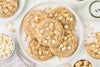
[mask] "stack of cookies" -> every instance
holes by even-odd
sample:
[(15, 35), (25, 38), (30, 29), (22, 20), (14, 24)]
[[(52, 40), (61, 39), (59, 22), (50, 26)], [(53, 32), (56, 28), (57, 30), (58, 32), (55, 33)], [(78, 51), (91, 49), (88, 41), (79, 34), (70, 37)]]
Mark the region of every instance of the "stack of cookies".
[(28, 44), (28, 48), (29, 52), (31, 55), (33, 57), (41, 61), (45, 61), (50, 59), (51, 58), (55, 56), (62, 57), (68, 57), (72, 55), (76, 50), (78, 45), (77, 43), (77, 39), (73, 32), (72, 31), (75, 25), (75, 18), (73, 14), (64, 8), (62, 7), (57, 7), (55, 8), (48, 13), (44, 12), (46, 11), (40, 10), (32, 10), (28, 12), (25, 16), (23, 20), (23, 25), (24, 31), (28, 36), (29, 34), (30, 38)]
[(18, 6), (18, 4), (17, 0), (0, 0), (0, 17), (9, 17), (13, 15), (17, 10)]

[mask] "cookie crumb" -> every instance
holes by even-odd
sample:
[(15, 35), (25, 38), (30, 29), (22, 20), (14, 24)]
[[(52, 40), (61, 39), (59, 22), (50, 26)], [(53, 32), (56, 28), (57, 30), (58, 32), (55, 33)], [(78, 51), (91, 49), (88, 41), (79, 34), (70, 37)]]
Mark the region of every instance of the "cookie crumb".
[(68, 63), (67, 62), (66, 67), (71, 67), (71, 65), (72, 64)]
[(15, 28), (10, 28), (10, 32), (15, 32)]
[(89, 24), (85, 24), (85, 27), (89, 27)]
[(87, 42), (87, 40), (83, 40), (86, 42)]
[(60, 59), (60, 57), (57, 57), (57, 61), (61, 60)]
[(10, 23), (10, 26), (13, 26), (14, 24), (15, 23)]
[(8, 24), (5, 24), (5, 27), (8, 28)]
[(77, 27), (74, 27), (74, 31), (77, 31), (78, 30)]
[(52, 9), (48, 6), (47, 5), (46, 9), (50, 10)]
[(94, 28), (92, 27), (90, 27), (90, 31), (94, 31)]
[(81, 56), (83, 53), (84, 55), (84, 51), (80, 51)]

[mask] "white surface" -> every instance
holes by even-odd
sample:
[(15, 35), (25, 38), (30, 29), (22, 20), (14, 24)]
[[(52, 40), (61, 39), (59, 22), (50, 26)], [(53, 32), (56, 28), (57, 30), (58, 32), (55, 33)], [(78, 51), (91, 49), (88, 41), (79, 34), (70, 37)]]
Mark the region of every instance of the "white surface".
[(48, 6), (52, 9), (60, 6), (61, 8), (61, 6), (66, 8), (68, 10), (73, 13), (76, 19), (76, 25), (75, 26), (77, 29), (78, 30), (73, 32), (76, 34), (76, 35), (78, 39), (78, 47), (76, 51), (71, 57), (61, 58), (60, 61), (57, 61), (57, 57), (53, 57), (53, 58), (47, 61), (40, 61), (36, 59), (35, 59), (32, 57), (31, 56), (28, 51), (28, 44), (27, 46), (28, 43), (24, 41), (23, 40), (23, 39), (25, 35), (24, 31), (23, 30), (23, 25), (21, 21), (18, 27), (18, 40), (20, 44), (20, 46), (23, 51), (28, 58), (32, 61), (43, 65), (47, 65), (52, 66), (64, 63), (68, 61), (73, 57), (75, 57), (77, 52), (78, 52), (81, 45), (82, 40), (83, 38), (82, 39), (83, 33), (82, 24), (81, 23), (78, 16), (77, 16), (75, 12), (71, 9), (64, 3), (49, 2), (44, 2), (46, 3), (39, 4), (31, 8), (33, 9), (30, 10), (42, 10), (47, 6)]
[[(85, 33), (88, 33), (89, 32), (89, 28), (85, 28), (85, 24), (87, 24), (87, 23), (91, 26), (93, 26), (95, 31), (100, 31), (100, 20), (99, 22), (100, 19), (96, 19), (90, 16), (88, 12), (88, 6), (90, 3), (90, 1), (87, 5), (87, 6), (84, 7), (79, 9), (73, 8), (75, 12), (76, 11), (80, 18), (82, 22), (84, 28), (84, 32), (83, 35), (84, 33), (83, 37), (86, 38)], [(81, 51), (84, 51), (85, 53), (83, 55), (79, 54), (76, 55), (78, 56), (73, 58), (68, 62), (65, 63), (71, 63), (72, 66), (78, 59), (86, 59), (86, 58), (90, 60), (90, 61), (94, 66), (95, 67), (100, 67), (100, 61), (98, 60), (96, 60), (92, 58), (88, 55), (87, 54), (84, 47), (84, 40), (83, 43), (79, 52), (78, 53)], [(59, 0), (38, 0), (34, 2), (31, 2), (31, 0), (25, 0), (27, 1), (25, 7), (23, 11), (16, 19), (17, 20), (14, 20), (10, 21), (15, 23), (15, 26), (12, 26), (17, 29), (18, 26), (17, 26), (20, 21), (21, 21), (23, 14), (25, 14), (27, 11), (28, 10), (33, 6), (39, 3), (46, 1), (46, 2), (49, 1), (57, 1)], [(10, 26), (9, 28), (5, 28), (4, 26), (6, 23), (2, 24), (4, 23), (0, 23), (0, 32), (7, 32), (5, 33), (11, 34), (11, 35), (14, 39), (16, 43), (16, 47), (18, 45), (17, 38), (17, 33), (16, 35), (17, 31), (13, 33), (9, 32), (9, 30)], [(61, 64), (63, 65), (53, 66), (52, 67), (65, 67), (65, 64)], [(52, 66), (45, 66), (37, 64), (37, 67), (50, 67)], [(67, 2), (67, 0), (61, 0), (59, 1), (65, 2)], [(68, 3), (71, 7), (72, 5), (73, 4), (70, 5), (69, 1)], [(89, 0), (92, 1), (94, 0)], [(6, 22), (8, 23), (10, 22)]]
[(25, 4), (25, 0), (18, 0), (18, 4), (19, 2), (18, 7), (18, 8), (14, 15), (10, 16), (11, 17), (4, 18), (0, 17), (0, 22), (6, 22), (10, 21), (14, 19), (20, 14), (23, 9)]

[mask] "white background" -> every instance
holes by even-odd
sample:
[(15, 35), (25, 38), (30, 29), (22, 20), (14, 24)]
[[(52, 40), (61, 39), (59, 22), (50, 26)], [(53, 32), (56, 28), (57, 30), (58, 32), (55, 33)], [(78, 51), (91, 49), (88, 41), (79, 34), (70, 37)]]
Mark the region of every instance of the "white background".
[[(78, 8), (69, 3), (67, 0), (37, 0), (33, 2), (30, 0), (26, 0), (26, 3), (24, 8), (20, 15), (18, 17), (11, 21), (7, 22), (4, 23), (0, 22), (0, 33), (7, 33), (11, 35), (15, 41), (16, 43), (16, 47), (18, 45), (17, 38), (17, 32), (18, 24), (19, 24), (24, 13), (25, 13), (31, 8), (33, 8), (31, 7), (35, 5), (43, 2), (53, 1), (57, 2), (55, 1), (66, 2), (64, 3), (69, 4), (70, 8), (71, 6), (73, 10), (77, 13), (80, 18), (81, 21), (83, 25), (84, 36), (83, 34), (84, 38), (84, 39), (88, 37), (84, 34), (88, 34), (89, 32), (89, 27), (93, 26), (91, 27), (94, 27), (95, 32), (98, 31), (100, 31), (100, 22), (99, 24), (100, 20), (100, 19), (96, 19), (90, 16), (88, 12), (88, 6), (91, 2), (91, 0), (87, 3), (88, 4), (83, 7), (79, 8)], [(100, 60), (96, 60), (92, 58), (88, 55), (87, 54), (85, 51), (84, 46), (84, 42), (83, 40), (83, 45), (80, 50), (78, 54), (77, 53), (77, 57), (72, 58), (69, 62), (67, 62), (64, 64), (56, 66), (51, 66), (53, 67), (65, 67), (66, 63), (70, 63), (72, 66), (77, 60), (82, 59), (86, 59), (90, 61), (95, 67), (100, 67)], [(10, 30), (9, 29), (11, 28), (15, 28), (16, 30), (16, 32), (12, 32), (14, 33), (10, 32)], [(38, 65), (38, 64), (35, 66), (40, 67), (50, 67), (50, 66), (46, 66)], [(13, 22), (14, 24), (14, 26), (10, 26), (9, 22), (10, 23)], [(85, 24), (89, 24), (89, 26), (88, 28), (85, 28)], [(5, 28), (5, 24), (8, 24), (9, 25), (8, 28)], [(80, 51), (84, 51), (84, 55), (83, 53), (81, 56)]]

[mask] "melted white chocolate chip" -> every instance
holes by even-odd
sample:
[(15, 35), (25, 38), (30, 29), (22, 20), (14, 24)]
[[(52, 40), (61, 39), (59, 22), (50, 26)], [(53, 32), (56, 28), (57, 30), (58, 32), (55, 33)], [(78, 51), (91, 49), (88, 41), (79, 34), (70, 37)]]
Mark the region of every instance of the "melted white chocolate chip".
[(64, 29), (68, 29), (68, 25), (66, 25), (65, 24)]
[(52, 40), (52, 44), (55, 44), (55, 40)]

